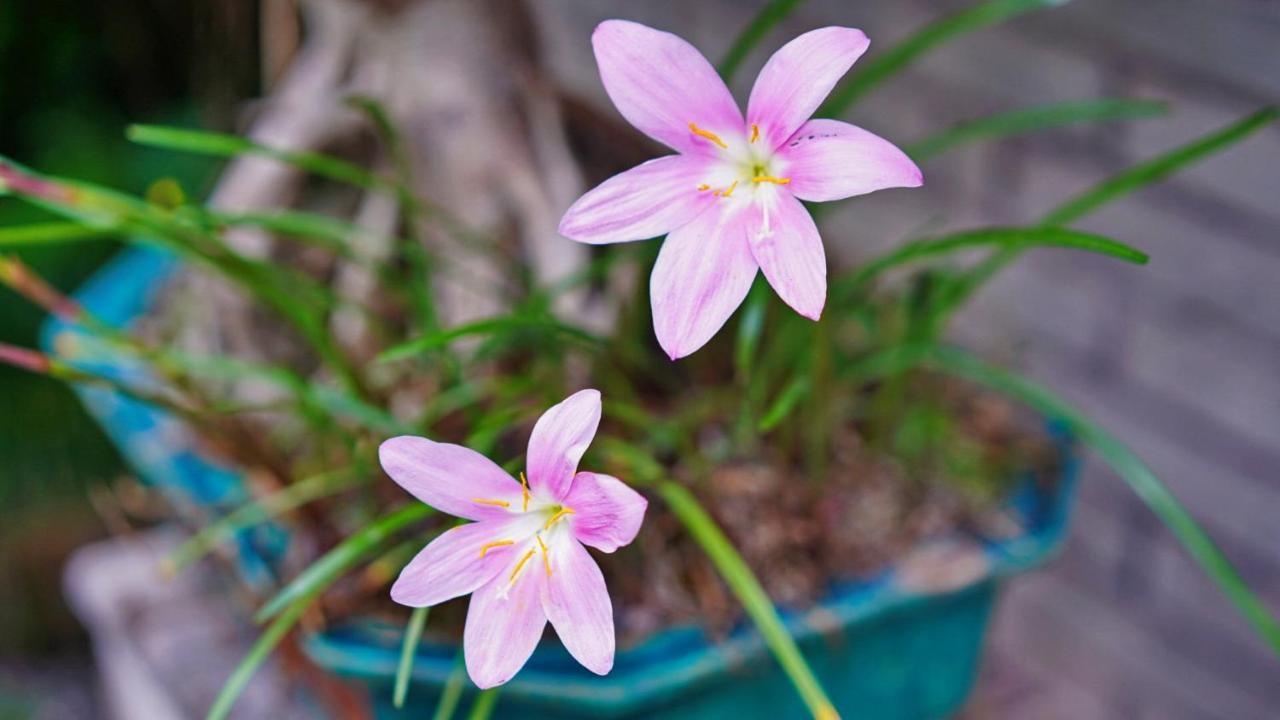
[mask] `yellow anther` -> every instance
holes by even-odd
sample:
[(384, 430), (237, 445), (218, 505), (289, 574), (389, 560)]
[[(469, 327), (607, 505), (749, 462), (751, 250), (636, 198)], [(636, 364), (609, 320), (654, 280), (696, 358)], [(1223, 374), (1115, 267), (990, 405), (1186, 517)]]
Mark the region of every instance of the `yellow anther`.
[(483, 546), (480, 551), (480, 557), (484, 558), (489, 550), (494, 548), (513, 545), (515, 541), (509, 540), (501, 540), (488, 543)]
[(518, 575), (524, 566), (533, 555), (534, 555), (535, 551), (530, 549), (520, 560), (514, 569), (509, 580), (509, 585), (514, 583)]
[(544, 530), (549, 529), (564, 516), (575, 513), (573, 509), (567, 507), (563, 507), (549, 518), (544, 526)]
[(476, 498), (471, 501), (478, 504), (488, 505), (506, 508), (510, 507), (510, 502), (504, 500), (484, 499)]
[(547, 548), (540, 535), (535, 536), (542, 551), (542, 555), (547, 576), (551, 578), (552, 572)]
[(729, 198), (738, 185), (738, 181), (736, 179), (727, 189), (715, 191), (714, 194), (724, 198)]
[(701, 192), (708, 190), (712, 187), (709, 184), (703, 183), (697, 186), (697, 190)]
[(522, 487), (522, 499), (523, 497), (522, 511), (527, 511), (530, 498), (530, 494), (528, 482), (526, 478), (525, 474), (522, 470), (519, 474)]
[(779, 185), (786, 185), (791, 182), (791, 178), (782, 178), (766, 175), (760, 175), (752, 178), (752, 182), (755, 183), (767, 182)]
[(719, 136), (711, 132), (701, 129), (693, 122), (688, 122), (688, 129), (696, 135), (709, 140), (723, 149), (727, 149), (727, 146)]
[(752, 131), (750, 139), (750, 143), (755, 143), (758, 139), (760, 134), (758, 124), (751, 124)]

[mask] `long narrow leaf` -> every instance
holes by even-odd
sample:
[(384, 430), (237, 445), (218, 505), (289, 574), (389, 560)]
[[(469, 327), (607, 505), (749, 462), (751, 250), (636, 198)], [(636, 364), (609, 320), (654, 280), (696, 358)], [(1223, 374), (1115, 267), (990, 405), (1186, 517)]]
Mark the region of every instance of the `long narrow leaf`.
[(471, 336), (488, 335), (525, 329), (539, 329), (594, 344), (600, 342), (597, 337), (582, 329), (559, 321), (549, 316), (514, 315), (484, 319), (414, 339), (386, 350), (377, 357), (378, 362), (389, 362), (409, 357), (446, 346), (455, 340)]
[(248, 653), (235, 668), (225, 683), (206, 716), (206, 720), (224, 720), (254, 673), (298, 621), (311, 602), (312, 597), (303, 597), (294, 602), (269, 625), (255, 642)]
[(491, 716), (498, 702), (501, 686), (482, 690), (477, 696), (473, 704), (471, 711), (468, 716), (468, 720), (488, 720)]
[(760, 433), (769, 432), (784, 420), (796, 406), (812, 389), (812, 381), (807, 376), (800, 376), (791, 381), (779, 394), (773, 405), (768, 409), (760, 420), (757, 428)]
[(72, 222), (44, 222), (40, 223), (0, 227), (0, 248), (9, 248), (23, 246), (64, 244), (117, 236), (118, 232), (111, 228), (91, 227)]
[(814, 116), (821, 117), (838, 117), (844, 114), (857, 100), (929, 51), (956, 37), (1003, 21), (1026, 12), (1048, 6), (1064, 4), (1067, 0), (988, 0), (931, 23), (883, 53), (859, 63), (851, 77), (834, 91)]
[(657, 486), (660, 494), (715, 565), (761, 633), (766, 643), (790, 679), (814, 718), (820, 720), (837, 718), (838, 714), (781, 619), (777, 610), (758, 580), (729, 540), (694, 496), (684, 487), (669, 480)]
[(759, 11), (748, 25), (738, 36), (719, 64), (718, 70), (727, 85), (729, 83), (743, 61), (767, 34), (774, 27), (791, 13), (804, 0), (772, 0)]
[(393, 692), (393, 706), (398, 709), (402, 708), (407, 695), (414, 660), (419, 642), (429, 614), (429, 607), (419, 607), (414, 609), (406, 626)]
[(373, 522), (349, 536), (334, 548), (311, 564), (265, 604), (254, 617), (257, 622), (264, 622), (277, 614), (296, 600), (321, 591), (348, 570), (382, 545), (391, 535), (413, 523), (430, 515), (434, 510), (425, 504), (415, 502)]
[(1098, 99), (1094, 100), (1060, 102), (1013, 110), (963, 122), (908, 145), (904, 148), (909, 155), (919, 162), (965, 143), (1034, 132), (1075, 124), (1166, 115), (1169, 105), (1158, 101), (1135, 99)]
[(1276, 655), (1280, 657), (1280, 624), (1262, 600), (1254, 594), (1227, 558), (1181, 503), (1136, 454), (1109, 432), (1082, 416), (1071, 406), (1048, 390), (1028, 380), (982, 362), (968, 353), (953, 349), (937, 349), (928, 363), (939, 370), (975, 381), (1016, 398), (1045, 416), (1063, 421), (1077, 437), (1097, 453), (1165, 524), (1188, 552)]
[(465, 688), (466, 678), (465, 660), (463, 650), (459, 648), (455, 659), (454, 666), (443, 688), (435, 711), (431, 720), (451, 720), (460, 702)]

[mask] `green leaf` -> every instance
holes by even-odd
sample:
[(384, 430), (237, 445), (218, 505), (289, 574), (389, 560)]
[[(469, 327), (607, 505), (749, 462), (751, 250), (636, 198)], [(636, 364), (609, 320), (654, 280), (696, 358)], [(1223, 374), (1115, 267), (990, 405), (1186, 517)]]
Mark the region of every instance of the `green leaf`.
[(488, 720), (492, 714), (499, 698), (501, 686), (485, 689), (480, 691), (475, 700), (470, 713), (467, 720)]
[(45, 222), (31, 224), (0, 227), (0, 247), (6, 248), (20, 246), (60, 244), (74, 242), (80, 242), (119, 235), (118, 231), (109, 227), (92, 227), (73, 222)]
[(895, 75), (927, 52), (958, 36), (1001, 22), (1026, 12), (1048, 6), (1062, 4), (1068, 0), (989, 0), (940, 19), (926, 26), (888, 50), (856, 65), (852, 76), (834, 91), (814, 116), (835, 118), (844, 115), (855, 102), (872, 89)]
[(367, 480), (344, 468), (303, 479), (262, 498), (250, 501), (205, 527), (185, 541), (166, 558), (164, 566), (167, 573), (176, 573), (202, 557), (220, 544), (232, 539), (237, 532), (319, 499), (339, 493), (354, 487)]
[(293, 151), (270, 147), (236, 135), (182, 128), (136, 124), (128, 127), (126, 133), (128, 139), (138, 144), (170, 150), (217, 157), (235, 157), (243, 155), (257, 155), (281, 161), (322, 177), (366, 188), (394, 189), (395, 185), (357, 165), (329, 155), (307, 151)]
[(432, 514), (434, 510), (425, 504), (414, 502), (373, 522), (349, 536), (327, 553), (309, 565), (262, 607), (255, 616), (256, 622), (265, 622), (300, 598), (307, 597), (320, 592), (340, 576), (381, 546), (388, 538), (401, 529)]
[(812, 384), (809, 378), (801, 376), (794, 379), (780, 392), (777, 398), (758, 423), (758, 431), (762, 433), (769, 432), (790, 414), (800, 400), (811, 391)]
[(931, 135), (904, 148), (908, 155), (919, 162), (962, 144), (981, 140), (1035, 132), (1068, 125), (1101, 121), (1159, 116), (1167, 114), (1169, 106), (1163, 102), (1135, 99), (1099, 99), (1093, 100), (1061, 102), (1013, 110), (967, 121)]
[(767, 34), (772, 29), (789, 15), (803, 0), (771, 0), (754, 17), (748, 25), (737, 37), (719, 64), (718, 70), (725, 83), (729, 83), (743, 61)]
[(1052, 210), (1041, 222), (1045, 225), (1065, 225), (1075, 221), (1117, 198), (1164, 179), (1191, 164), (1214, 154), (1242, 140), (1275, 121), (1280, 114), (1276, 107), (1267, 107), (1246, 117), (1239, 121), (1151, 160), (1129, 168)]
[(378, 356), (377, 362), (389, 362), (413, 356), (446, 346), (453, 341), (465, 337), (481, 335), (490, 335), (529, 329), (544, 330), (552, 334), (561, 335), (591, 344), (599, 344), (600, 340), (594, 335), (582, 329), (559, 321), (550, 316), (542, 315), (511, 315), (484, 319), (417, 338), (388, 349)]
[(466, 677), (465, 660), (463, 651), (460, 647), (455, 658), (454, 666), (443, 688), (435, 711), (432, 720), (450, 720), (461, 700), (465, 686)]
[(268, 626), (255, 642), (248, 653), (235, 668), (225, 683), (206, 716), (206, 720), (223, 720), (227, 715), (252, 676), (257, 669), (298, 621), (313, 599), (312, 597), (302, 597), (295, 601)]
[(758, 580), (729, 540), (694, 496), (684, 486), (665, 480), (658, 487), (660, 494), (715, 565), (761, 633), (766, 643), (796, 688), (814, 718), (822, 720), (837, 718), (838, 714), (781, 619), (777, 610)]
[(414, 609), (406, 626), (400, 658), (395, 679), (393, 695), (393, 706), (398, 709), (403, 707), (407, 694), (417, 647), (421, 638), (429, 613), (429, 607), (419, 607)]
[(928, 362), (937, 369), (979, 383), (1016, 398), (1046, 417), (1060, 420), (1113, 469), (1164, 523), (1225, 596), (1235, 605), (1245, 619), (1275, 653), (1280, 657), (1280, 625), (1262, 600), (1252, 592), (1227, 558), (1181, 503), (1136, 454), (1109, 432), (1081, 415), (1071, 406), (1048, 390), (1028, 380), (987, 364), (962, 351), (938, 348)]

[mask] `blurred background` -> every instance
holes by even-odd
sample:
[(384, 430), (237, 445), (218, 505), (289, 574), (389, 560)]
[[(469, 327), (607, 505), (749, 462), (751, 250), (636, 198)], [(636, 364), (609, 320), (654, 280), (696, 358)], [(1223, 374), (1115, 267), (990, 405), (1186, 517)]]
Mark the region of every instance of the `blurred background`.
[[(1130, 444), (1191, 509), (1272, 607), (1280, 607), (1280, 350), (1280, 128), (1271, 127), (1241, 146), (1092, 216), (1079, 227), (1107, 234), (1151, 253), (1151, 265), (1138, 269), (1085, 253), (1038, 251), (993, 283), (957, 322), (957, 340), (1048, 384)], [(925, 189), (849, 206), (827, 216), (825, 239), (834, 264), (853, 264), (914, 232), (968, 225), (1026, 222), (1101, 177), (1280, 99), (1280, 3), (1251, 0), (1077, 0), (956, 40), (862, 102), (849, 120), (902, 144), (947, 123), (1036, 103), (1115, 96), (1168, 100), (1174, 111), (1167, 117), (1045, 133), (962, 149), (927, 167)], [(1086, 467), (1067, 550), (1050, 568), (1013, 583), (1002, 601), (978, 690), (967, 711), (972, 717), (1099, 718), (1274, 718), (1280, 701), (1275, 660), (1143, 504), (1102, 467)], [(165, 122), (242, 132), (255, 99), (269, 91), (297, 44), (293, 0), (227, 0), (215, 3), (114, 0), (111, 4), (48, 1), (0, 4), (0, 153), (42, 170), (141, 192), (158, 176), (179, 177), (187, 188), (208, 188), (213, 178), (209, 164), (128, 144), (122, 131), (129, 122)], [(97, 717), (94, 672), (85, 635), (61, 600), (61, 569), (70, 550), (109, 531), (123, 466), (71, 394), (56, 383), (0, 368), (0, 717)], [(678, 32), (716, 59), (763, 3), (759, 0), (530, 0), (516, 27), (541, 48), (542, 62), (554, 80), (610, 114), (588, 43), (592, 27), (605, 18), (622, 17)], [(933, 0), (854, 3), (810, 0), (773, 34), (738, 76), (734, 91), (742, 99), (767, 53), (798, 32), (831, 23), (860, 27), (871, 37), (873, 53), (964, 2)], [(105, 241), (22, 253), (25, 260), (64, 288), (73, 288), (116, 249)], [(0, 341), (32, 346), (41, 317), (0, 288)], [(0, 202), (0, 225), (36, 219), (38, 211), (6, 199)]]

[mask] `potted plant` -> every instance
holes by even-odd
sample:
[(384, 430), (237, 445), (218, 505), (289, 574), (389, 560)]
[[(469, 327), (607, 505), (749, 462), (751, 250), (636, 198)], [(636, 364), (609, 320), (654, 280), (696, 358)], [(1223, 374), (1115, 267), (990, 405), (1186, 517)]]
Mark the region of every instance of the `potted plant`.
[[(1063, 538), (1078, 441), (1112, 464), (1165, 521), (1259, 630), (1280, 647), (1275, 622), (1182, 508), (1130, 450), (1047, 391), (943, 342), (948, 317), (993, 274), (1036, 246), (1067, 247), (1141, 265), (1147, 255), (1118, 241), (1069, 228), (1080, 216), (1238, 140), (1275, 119), (1270, 109), (1130, 169), (1067, 201), (1034, 226), (973, 229), (905, 241), (888, 254), (827, 278), (816, 229), (802, 204), (919, 183), (918, 164), (960, 142), (1072, 122), (1149, 115), (1162, 108), (1139, 100), (1074, 103), (979, 119), (899, 149), (852, 126), (807, 117), (835, 117), (898, 68), (949, 37), (1040, 4), (988, 2), (941, 20), (836, 83), (865, 47), (865, 36), (844, 27), (812, 31), (782, 46), (741, 117), (712, 68), (680, 38), (630, 23), (604, 23), (594, 37), (604, 83), (626, 120), (682, 154), (641, 166), (644, 182), (606, 180), (565, 214), (557, 242), (609, 245), (561, 258), (571, 271), (478, 230), (423, 190), (393, 112), (366, 95), (350, 102), (379, 142), (365, 158), (345, 157), (212, 133), (136, 125), (130, 136), (143, 144), (237, 159), (232, 171), (260, 189), (269, 166), (308, 176), (303, 202), (246, 213), (194, 202), (172, 181), (157, 181), (145, 199), (3, 163), (0, 188), (63, 215), (66, 222), (6, 229), (5, 243), (72, 241), (87, 234), (122, 234), (135, 244), (71, 299), (60, 295), (13, 257), (0, 261), (0, 280), (52, 312), (44, 353), (0, 346), (0, 360), (72, 381), (140, 474), (203, 526), (170, 560), (173, 571), (217, 550), (256, 597), (264, 632), (209, 713), (222, 718), (256, 665), (281, 642), (298, 642), (320, 667), (362, 680), (378, 714), (446, 717), (467, 700), (475, 717), (797, 716), (939, 717), (955, 711), (971, 687), (990, 608), (1002, 579), (1044, 561)], [(498, 558), (484, 579), (515, 593), (518, 579), (564, 578), (569, 556), (543, 544), (552, 529), (588, 527), (584, 506), (572, 500), (573, 466), (620, 479), (644, 496), (597, 526), (627, 535), (595, 544), (607, 591), (609, 627), (582, 640), (542, 601), (565, 645), (503, 624), (475, 645), (470, 632), (495, 614), (470, 608), (465, 654), (459, 648), (465, 601), (439, 602), (481, 586), (439, 588), (472, 570), (430, 575), (431, 545), (508, 512), (545, 512), (529, 535), (485, 541), (472, 563)], [(189, 334), (194, 316), (213, 307), (213, 322), (240, 317), (237, 353), (212, 352)], [(770, 3), (719, 67), (726, 77), (794, 3)], [(459, 477), (508, 476), (474, 498), (441, 487), (457, 480), (431, 453), (447, 442)], [(697, 242), (752, 217), (739, 245), (709, 257)], [(537, 447), (572, 460), (557, 491)], [(678, 66), (677, 79), (653, 85), (655, 56)], [(963, 249), (987, 252), (975, 267), (946, 262)], [(351, 187), (360, 192), (355, 220), (340, 215)], [(272, 235), (280, 241), (266, 254), (251, 241)], [(668, 184), (681, 192), (656, 198), (644, 194)], [(669, 234), (664, 243), (610, 244)], [(671, 125), (669, 110), (700, 115)], [(388, 477), (429, 503), (410, 500)], [(478, 522), (457, 527), (447, 513)]]

